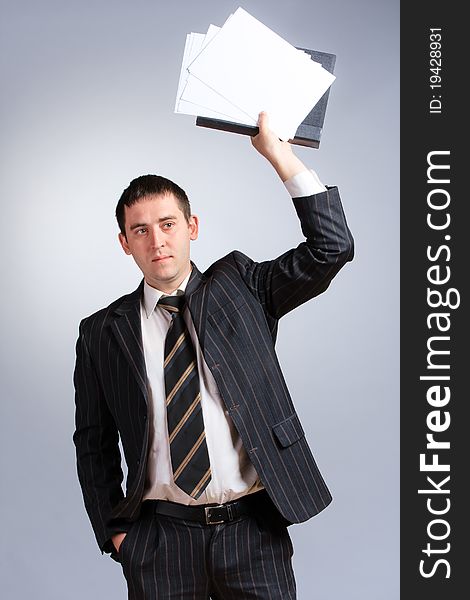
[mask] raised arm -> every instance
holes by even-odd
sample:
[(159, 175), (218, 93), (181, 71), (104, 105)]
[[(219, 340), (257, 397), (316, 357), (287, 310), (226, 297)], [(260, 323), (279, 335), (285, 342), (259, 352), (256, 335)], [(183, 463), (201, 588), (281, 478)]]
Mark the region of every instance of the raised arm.
[[(300, 222), (302, 231), (306, 239), (295, 248), (287, 251), (276, 259), (259, 263), (255, 262), (240, 252), (233, 253), (237, 267), (250, 290), (264, 306), (266, 314), (271, 318), (278, 319), (301, 304), (325, 291), (334, 277), (346, 262), (352, 260), (354, 251), (353, 238), (348, 227), (337, 187), (326, 188), (322, 185), (315, 185), (316, 192), (292, 198)], [(252, 144), (272, 165), (283, 182), (290, 181), (308, 168), (295, 156), (289, 143), (280, 141), (270, 129), (266, 113), (261, 113), (259, 119), (259, 134), (252, 138)]]

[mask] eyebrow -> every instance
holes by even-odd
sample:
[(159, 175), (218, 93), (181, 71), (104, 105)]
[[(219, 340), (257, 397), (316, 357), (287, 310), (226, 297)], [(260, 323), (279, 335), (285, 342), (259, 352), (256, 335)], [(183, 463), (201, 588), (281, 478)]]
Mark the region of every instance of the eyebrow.
[[(148, 226), (148, 223), (135, 223), (128, 228), (132, 231), (135, 229)], [(170, 215), (158, 219), (159, 224), (160, 223), (169, 220), (176, 220), (178, 216), (174, 216)]]

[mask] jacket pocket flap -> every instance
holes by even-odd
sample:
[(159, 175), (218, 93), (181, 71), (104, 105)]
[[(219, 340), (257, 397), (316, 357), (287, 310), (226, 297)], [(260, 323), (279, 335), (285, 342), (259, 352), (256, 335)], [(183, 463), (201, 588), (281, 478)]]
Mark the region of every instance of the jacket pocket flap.
[(283, 421), (273, 426), (273, 431), (277, 439), (282, 447), (288, 447), (302, 438), (305, 434), (297, 414), (294, 414)]

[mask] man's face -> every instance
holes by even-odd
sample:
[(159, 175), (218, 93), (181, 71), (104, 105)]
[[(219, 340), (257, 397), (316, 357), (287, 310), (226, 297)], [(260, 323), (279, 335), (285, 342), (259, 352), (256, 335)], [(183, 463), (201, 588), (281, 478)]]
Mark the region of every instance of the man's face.
[(126, 236), (119, 234), (119, 240), (126, 254), (131, 255), (141, 270), (148, 284), (166, 293), (172, 293), (184, 279), (191, 270), (190, 257), (190, 241), (198, 238), (198, 218), (192, 215), (188, 223), (179, 207), (176, 197), (172, 194), (147, 196), (130, 207), (125, 206), (125, 226)]

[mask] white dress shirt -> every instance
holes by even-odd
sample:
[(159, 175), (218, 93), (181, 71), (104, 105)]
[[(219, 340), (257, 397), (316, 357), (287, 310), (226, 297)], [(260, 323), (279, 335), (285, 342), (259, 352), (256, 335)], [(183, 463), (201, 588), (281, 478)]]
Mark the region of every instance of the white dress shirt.
[[(142, 334), (149, 395), (150, 442), (144, 499), (163, 499), (187, 505), (215, 503), (224, 503), (263, 489), (257, 473), (244, 448), (240, 437), (222, 401), (215, 381), (204, 359), (188, 308), (183, 313), (196, 353), (200, 383), (201, 403), (208, 451), (211, 468), (211, 481), (197, 500), (189, 496), (173, 482), (166, 411), (164, 376), (164, 344), (171, 317), (167, 311), (156, 305), (164, 293), (150, 286), (145, 281), (141, 309)], [(306, 196), (326, 191), (314, 171), (304, 171), (284, 182), (286, 188), (292, 197)], [(190, 274), (185, 279), (171, 295), (184, 293)]]

